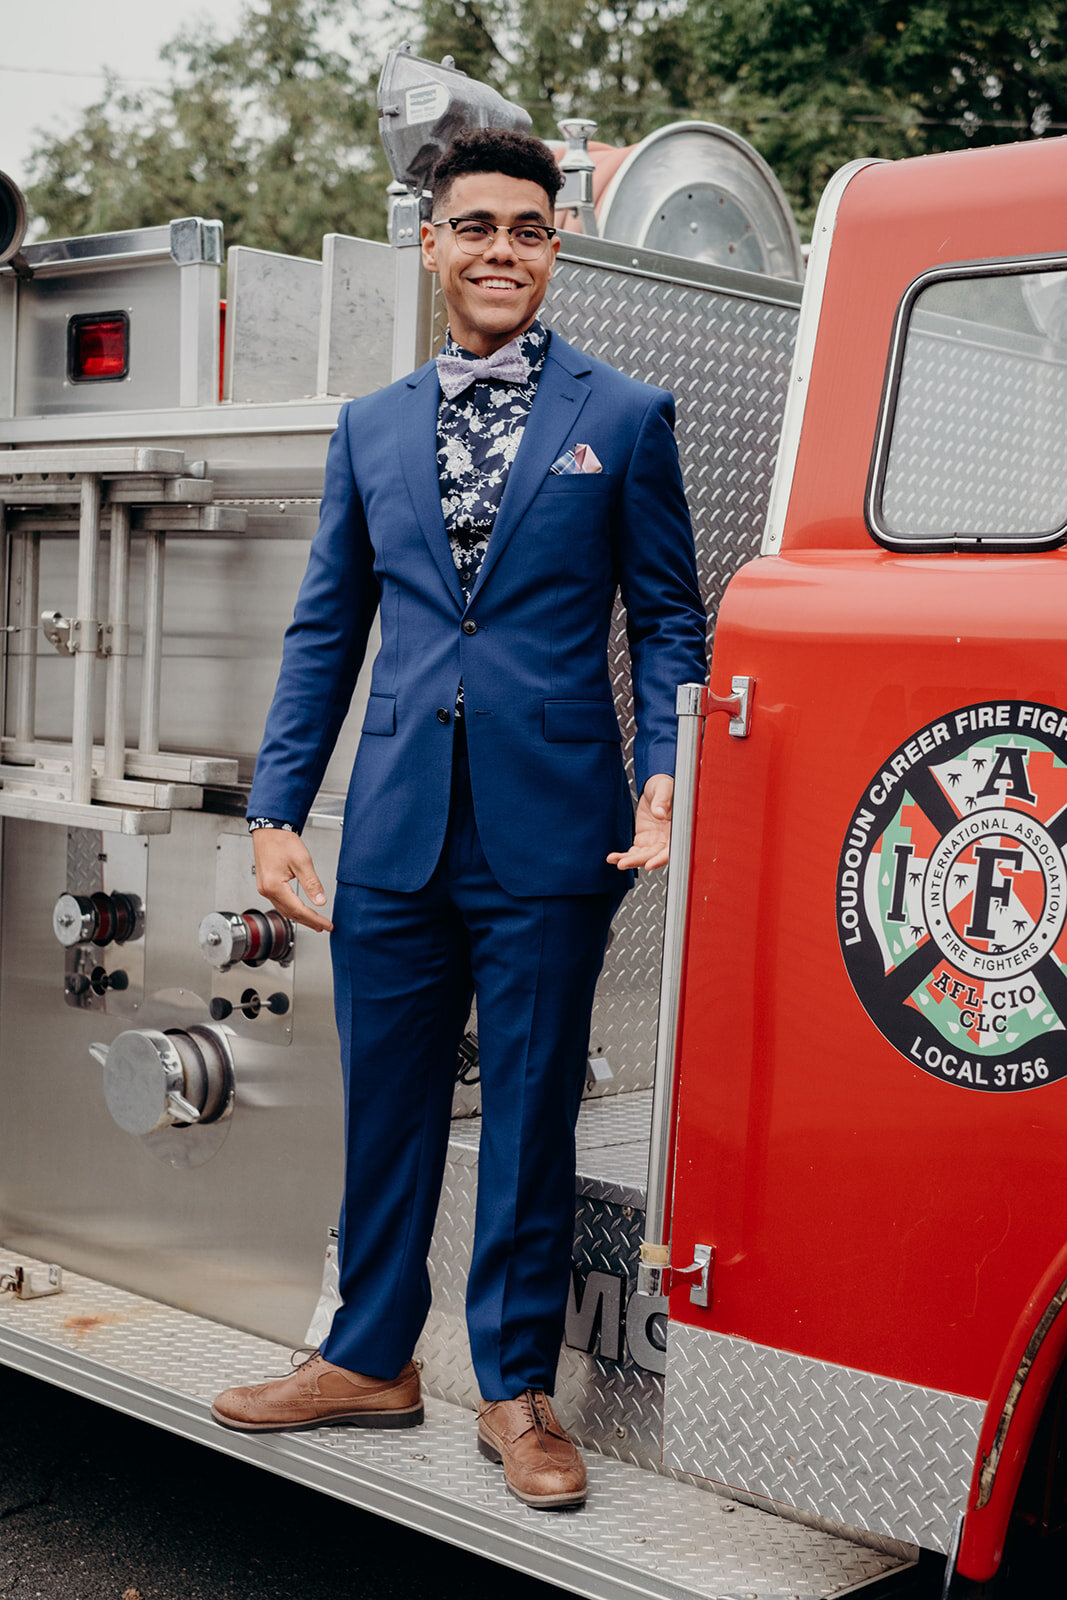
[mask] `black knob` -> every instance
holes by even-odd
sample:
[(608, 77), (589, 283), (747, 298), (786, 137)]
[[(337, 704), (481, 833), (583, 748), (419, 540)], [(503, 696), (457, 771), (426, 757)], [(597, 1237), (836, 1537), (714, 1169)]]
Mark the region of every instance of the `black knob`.
[(451, 714), (447, 709), (442, 707), (437, 709), (436, 714), (437, 720), (442, 724), (448, 724), (451, 719)]
[(209, 1011), (213, 1020), (222, 1021), (229, 1017), (234, 1009), (231, 1002), (223, 997), (214, 997), (209, 1003)]
[(67, 991), (76, 996), (81, 996), (87, 993), (90, 987), (90, 979), (83, 973), (73, 973), (67, 979)]
[(276, 992), (269, 997), (266, 1002), (266, 1007), (269, 1012), (275, 1015), (283, 1015), (288, 1012), (290, 1005), (289, 997), (281, 992)]
[(478, 630), (478, 624), (472, 619), (467, 619), (462, 622), (462, 631), (468, 636), (476, 634)]
[(108, 985), (110, 989), (117, 991), (125, 991), (129, 985), (129, 980), (128, 975), (123, 969), (118, 969), (110, 974), (108, 980)]

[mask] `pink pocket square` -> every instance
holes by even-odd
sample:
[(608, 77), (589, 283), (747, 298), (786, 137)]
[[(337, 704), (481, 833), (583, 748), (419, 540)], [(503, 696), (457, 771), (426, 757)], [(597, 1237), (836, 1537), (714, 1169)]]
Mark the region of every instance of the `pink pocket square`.
[(579, 443), (556, 460), (552, 465), (550, 471), (557, 475), (591, 474), (601, 473), (603, 468), (591, 445), (584, 443)]

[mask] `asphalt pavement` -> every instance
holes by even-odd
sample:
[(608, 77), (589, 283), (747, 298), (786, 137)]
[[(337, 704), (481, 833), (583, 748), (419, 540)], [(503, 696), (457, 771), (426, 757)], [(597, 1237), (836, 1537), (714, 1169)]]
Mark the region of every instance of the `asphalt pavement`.
[(5, 1600), (347, 1600), (373, 1596), (377, 1600), (477, 1600), (506, 1590), (507, 1600), (560, 1600), (562, 1591), (199, 1446), (0, 1366), (0, 1596)]

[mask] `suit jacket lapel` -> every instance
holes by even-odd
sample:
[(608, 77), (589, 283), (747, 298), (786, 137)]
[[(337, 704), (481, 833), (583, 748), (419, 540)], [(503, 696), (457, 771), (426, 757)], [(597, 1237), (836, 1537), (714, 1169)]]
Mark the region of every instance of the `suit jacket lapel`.
[(400, 416), (398, 434), (404, 474), (419, 524), (432, 556), (457, 607), (463, 609), (463, 596), (443, 517), (437, 457), (437, 418), (440, 393), (433, 362), (411, 374), (399, 391)]
[(498, 513), (471, 597), (472, 604), (564, 445), (591, 391), (588, 384), (579, 380), (576, 373), (590, 371), (588, 360), (552, 333), (533, 403), (516, 456), (509, 473)]

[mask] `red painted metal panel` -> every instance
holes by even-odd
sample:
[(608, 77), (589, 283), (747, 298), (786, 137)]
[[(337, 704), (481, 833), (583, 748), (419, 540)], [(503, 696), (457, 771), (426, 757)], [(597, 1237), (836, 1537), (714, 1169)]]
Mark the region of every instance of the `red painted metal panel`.
[[(757, 561), (735, 578), (719, 617), (712, 687), (722, 692), (739, 670), (756, 678), (752, 734), (747, 741), (730, 740), (719, 718), (709, 722), (702, 764), (681, 1052), (680, 1131), (675, 1180), (674, 1259), (681, 1261), (697, 1241), (717, 1247), (714, 1307), (705, 1314), (690, 1306), (684, 1287), (672, 1299), (673, 1317), (758, 1342), (915, 1383), (986, 1399), (1022, 1309), (1064, 1240), (1067, 1083), (1045, 1082), (1023, 1092), (994, 1093), (932, 1075), (885, 1038), (858, 997), (844, 965), (836, 913), (840, 859), (854, 812), (891, 754), (926, 726), (977, 702), (1063, 703), (1067, 560), (1063, 555), (902, 557), (870, 548), (865, 553), (808, 553)], [(1024, 631), (1008, 595), (1026, 599)]]
[[(708, 721), (700, 773), (682, 1023), (672, 1260), (688, 1261), (697, 1242), (716, 1248), (713, 1306), (698, 1310), (682, 1284), (671, 1295), (672, 1319), (786, 1351), (990, 1402), (980, 1454), (988, 1453), (1022, 1353), (1059, 1281), (1067, 1230), (1067, 675), (1067, 554), (894, 553), (876, 547), (862, 514), (894, 320), (907, 285), (934, 265), (1066, 252), (1067, 140), (868, 167), (850, 180), (838, 210), (780, 555), (752, 562), (733, 579), (718, 618), (711, 688), (724, 693), (735, 673), (756, 679), (751, 737), (734, 741), (719, 718)], [(973, 1484), (960, 1570), (980, 1578), (993, 1572), (1029, 1438), (1065, 1345), (1053, 1330), (1018, 1403), (992, 1496), (981, 1509)]]

